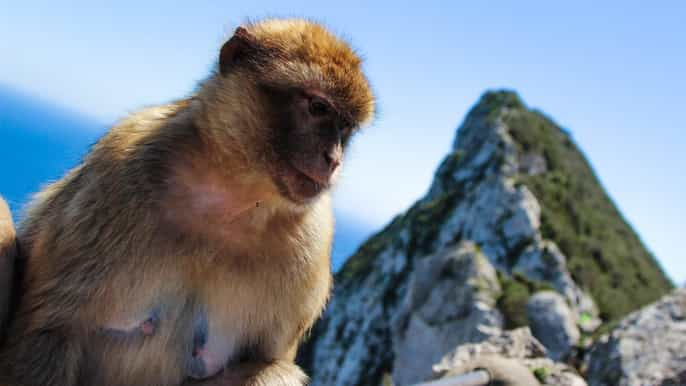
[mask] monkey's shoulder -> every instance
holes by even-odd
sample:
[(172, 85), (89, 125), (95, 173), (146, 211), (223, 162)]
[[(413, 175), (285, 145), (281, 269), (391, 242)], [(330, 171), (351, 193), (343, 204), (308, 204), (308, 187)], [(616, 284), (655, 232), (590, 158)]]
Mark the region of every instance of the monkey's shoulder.
[(148, 107), (135, 112), (125, 117), (111, 127), (105, 135), (94, 146), (90, 155), (86, 158), (87, 162), (104, 156), (118, 160), (123, 160), (128, 156), (137, 156), (141, 150), (165, 146), (164, 141), (173, 142), (178, 141), (177, 136), (182, 133), (194, 132), (192, 119), (189, 108), (191, 104), (191, 100), (181, 100), (174, 103)]
[(151, 130), (164, 124), (170, 119), (181, 115), (187, 110), (191, 103), (191, 100), (180, 100), (176, 102), (168, 104), (151, 106), (141, 109), (130, 114), (119, 121), (111, 128), (110, 132), (124, 131), (133, 132)]

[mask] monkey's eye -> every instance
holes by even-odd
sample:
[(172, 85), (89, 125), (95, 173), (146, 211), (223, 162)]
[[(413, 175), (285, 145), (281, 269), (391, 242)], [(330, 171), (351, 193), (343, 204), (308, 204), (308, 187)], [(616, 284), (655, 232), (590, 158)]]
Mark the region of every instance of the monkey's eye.
[(351, 120), (347, 118), (342, 118), (343, 127), (347, 129), (345, 130), (352, 131), (355, 127), (355, 125), (352, 120)]
[(317, 117), (321, 117), (327, 115), (331, 112), (331, 107), (325, 102), (320, 99), (314, 99), (314, 98), (310, 100), (309, 107), (309, 111), (311, 115)]

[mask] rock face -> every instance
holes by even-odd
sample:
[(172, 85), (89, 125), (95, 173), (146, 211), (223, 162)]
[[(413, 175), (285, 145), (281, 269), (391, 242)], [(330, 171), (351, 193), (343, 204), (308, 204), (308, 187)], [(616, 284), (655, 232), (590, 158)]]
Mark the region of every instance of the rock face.
[(591, 386), (633, 386), (652, 385), (669, 386), (686, 385), (686, 289), (680, 289), (665, 297), (659, 302), (634, 313), (623, 320), (611, 334), (602, 338), (591, 351), (588, 360), (587, 376)]
[(321, 322), (314, 328), (311, 339), (299, 354), (299, 361), (309, 372), (314, 386), (379, 385), (391, 378), (396, 386), (413, 384), (431, 375), (430, 366), (458, 346), (481, 342), (505, 330), (528, 325), (527, 306), (531, 295), (542, 290), (555, 291), (557, 308), (534, 331), (562, 330), (564, 335), (549, 342), (542, 336), (554, 357), (563, 357), (577, 339), (572, 323), (588, 333), (603, 322), (623, 316), (667, 293), (672, 287), (654, 260), (612, 204), (568, 134), (540, 113), (530, 110), (512, 92), (488, 92), (472, 109), (459, 129), (452, 151), (444, 158), (426, 195), (361, 246), (335, 276), (335, 292)]
[(496, 272), (485, 256), (477, 250), (473, 243), (461, 242), (455, 247), (419, 261), (411, 277), (406, 297), (391, 327), (394, 354), (393, 377), (396, 384), (411, 384), (426, 379), (432, 374), (431, 367), (447, 352), (455, 348), (459, 344), (470, 342), (479, 342), (489, 336), (481, 330), (485, 326), (502, 327), (502, 316), (495, 308), (500, 292), (500, 288)]

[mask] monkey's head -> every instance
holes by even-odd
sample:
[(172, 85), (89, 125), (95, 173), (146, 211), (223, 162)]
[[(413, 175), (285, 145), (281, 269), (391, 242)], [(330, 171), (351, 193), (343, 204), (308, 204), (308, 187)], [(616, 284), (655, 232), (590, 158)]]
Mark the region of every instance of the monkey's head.
[(220, 86), (213, 94), (218, 109), (222, 109), (224, 118), (220, 123), (239, 134), (228, 133), (233, 140), (240, 138), (242, 148), (252, 167), (269, 179), (279, 195), (296, 204), (304, 204), (310, 202), (334, 183), (343, 162), (344, 151), (354, 133), (363, 125), (370, 121), (374, 113), (374, 98), (368, 82), (361, 70), (361, 60), (347, 44), (316, 23), (298, 19), (272, 19), (240, 26), (220, 51), (218, 78)]

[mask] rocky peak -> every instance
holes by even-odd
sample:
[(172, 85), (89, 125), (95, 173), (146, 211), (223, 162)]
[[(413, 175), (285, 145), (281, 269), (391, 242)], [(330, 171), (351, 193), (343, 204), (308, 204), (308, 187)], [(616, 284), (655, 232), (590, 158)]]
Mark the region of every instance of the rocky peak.
[[(516, 94), (505, 90), (485, 93), (460, 126), (451, 152), (444, 158), (426, 195), (364, 243), (336, 275), (334, 297), (300, 359), (310, 371), (313, 385), (379, 385), (390, 379), (397, 385), (408, 385), (430, 377), (432, 365), (457, 346), (484, 341), (498, 331), (534, 324), (533, 332), (563, 329), (567, 332), (555, 341), (541, 339), (554, 359), (567, 358), (602, 323), (619, 317), (663, 295), (672, 285), (608, 198), (570, 136), (541, 113), (528, 109)], [(553, 314), (539, 318), (537, 303), (554, 304)], [(541, 291), (554, 292), (556, 298), (542, 296), (529, 302), (531, 295)]]

